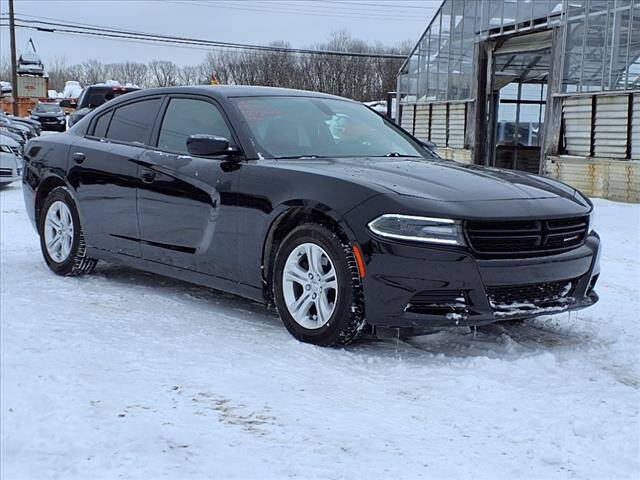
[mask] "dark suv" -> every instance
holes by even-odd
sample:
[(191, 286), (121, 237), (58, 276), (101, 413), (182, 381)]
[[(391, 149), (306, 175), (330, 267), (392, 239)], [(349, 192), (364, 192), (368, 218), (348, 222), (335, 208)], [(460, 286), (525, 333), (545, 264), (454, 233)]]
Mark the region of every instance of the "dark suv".
[(68, 125), (70, 127), (86, 116), (90, 112), (94, 109), (102, 105), (106, 102), (121, 95), (139, 90), (137, 87), (125, 87), (99, 84), (90, 86), (84, 88), (79, 96), (76, 105), (69, 100), (62, 100), (59, 105), (64, 108), (75, 108), (76, 111), (69, 116)]
[(63, 109), (56, 103), (47, 103), (39, 102), (31, 112), (30, 118), (40, 123), (42, 130), (54, 130), (62, 132), (66, 131), (66, 118)]
[(406, 327), (473, 325), (552, 314), (587, 307), (599, 300), (594, 288), (599, 274), (600, 238), (593, 229), (591, 202), (578, 191), (559, 182), (539, 176), (442, 160), (408, 133), (362, 104), (326, 94), (271, 88), (230, 86), (159, 88), (133, 93), (103, 105), (65, 134), (31, 140), (26, 147), (25, 207), (38, 231), (45, 263), (58, 275), (77, 275), (89, 272), (102, 259), (224, 290), (275, 306), (288, 330), (298, 339), (321, 345), (343, 344), (354, 340), (367, 326)]

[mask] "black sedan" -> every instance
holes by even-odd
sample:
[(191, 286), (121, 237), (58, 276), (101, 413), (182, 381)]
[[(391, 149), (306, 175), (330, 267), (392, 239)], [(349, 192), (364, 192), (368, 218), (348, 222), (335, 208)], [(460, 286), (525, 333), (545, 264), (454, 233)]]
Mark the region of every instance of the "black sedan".
[(99, 260), (114, 262), (216, 288), (275, 306), (288, 330), (298, 339), (321, 345), (346, 344), (368, 327), (412, 328), (429, 326), (476, 325), (590, 307), (599, 298), (593, 289), (599, 274), (600, 239), (592, 227), (592, 203), (573, 188), (543, 177), (440, 160), (429, 148), (379, 114), (358, 103), (329, 95), (280, 88), (230, 87), (179, 87), (145, 90), (121, 96), (90, 113), (65, 134), (31, 140), (27, 146), (23, 189), (27, 210), (39, 233), (45, 263), (58, 275), (78, 275), (90, 272)]

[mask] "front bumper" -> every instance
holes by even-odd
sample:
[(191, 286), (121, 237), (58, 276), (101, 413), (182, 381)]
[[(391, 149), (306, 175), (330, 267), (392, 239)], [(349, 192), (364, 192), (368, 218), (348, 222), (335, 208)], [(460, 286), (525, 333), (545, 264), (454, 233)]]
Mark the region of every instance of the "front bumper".
[[(367, 260), (364, 282), (365, 310), (368, 323), (382, 327), (410, 327), (472, 325), (482, 325), (501, 320), (554, 314), (588, 307), (599, 300), (594, 288), (599, 274), (600, 237), (592, 232), (581, 247), (560, 254), (530, 258), (490, 260), (479, 260), (466, 250), (433, 246), (416, 246), (372, 238), (362, 246)], [(546, 293), (544, 289), (553, 290), (553, 294)]]
[(66, 118), (51, 120), (42, 118), (38, 120), (41, 124), (41, 128), (43, 131), (50, 130), (62, 131), (66, 130)]
[(23, 167), (19, 166), (20, 167), (0, 168), (0, 184), (6, 185), (11, 183), (17, 181), (21, 180)]

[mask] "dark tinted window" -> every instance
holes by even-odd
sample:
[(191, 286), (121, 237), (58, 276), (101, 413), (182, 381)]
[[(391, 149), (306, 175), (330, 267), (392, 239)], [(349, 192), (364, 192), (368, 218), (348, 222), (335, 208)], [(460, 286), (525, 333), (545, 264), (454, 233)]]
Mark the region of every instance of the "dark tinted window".
[(231, 140), (231, 135), (222, 115), (214, 104), (204, 101), (191, 99), (172, 99), (164, 117), (158, 141), (158, 148), (171, 151), (186, 153), (186, 141), (189, 136), (195, 134), (207, 134), (221, 136)]
[(102, 138), (106, 136), (107, 129), (113, 112), (111, 111), (102, 115), (96, 120), (94, 130), (93, 136)]
[(126, 105), (115, 110), (110, 124), (108, 129), (107, 138), (120, 141), (129, 142), (147, 143), (149, 135), (159, 109), (161, 99), (157, 98), (138, 102)]

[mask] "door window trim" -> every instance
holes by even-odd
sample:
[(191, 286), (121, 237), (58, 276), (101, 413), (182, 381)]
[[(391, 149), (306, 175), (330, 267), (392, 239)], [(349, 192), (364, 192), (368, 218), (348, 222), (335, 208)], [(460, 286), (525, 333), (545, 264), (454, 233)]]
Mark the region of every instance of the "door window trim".
[[(220, 103), (215, 99), (205, 95), (173, 93), (175, 94), (167, 94), (158, 114), (151, 136), (150, 143), (147, 149), (167, 153), (179, 156), (193, 156), (187, 152), (180, 152), (172, 150), (164, 149), (158, 147), (159, 135), (171, 100), (178, 99), (186, 99), (202, 101), (212, 104), (217, 109), (226, 125), (231, 135), (229, 141), (229, 145), (240, 149), (242, 157), (244, 153), (234, 128), (226, 112)], [(217, 159), (224, 159), (227, 155), (221, 155), (217, 156), (197, 156), (198, 158)]]
[[(151, 148), (150, 144), (154, 138), (154, 134), (160, 113), (162, 112), (165, 104), (167, 95), (161, 94), (156, 94), (137, 98), (111, 106), (103, 113), (96, 115), (91, 119), (91, 123), (85, 135), (86, 138), (93, 140), (122, 145), (127, 145), (142, 148)], [(145, 142), (133, 141), (135, 142), (129, 142), (115, 139), (111, 139), (107, 137), (97, 137), (93, 135), (95, 131), (95, 127), (98, 119), (107, 114), (111, 115), (111, 119), (109, 121), (109, 125), (107, 129), (107, 134), (111, 124), (115, 110), (119, 108), (144, 101), (154, 100), (159, 98), (161, 101), (159, 109), (155, 119), (152, 123), (149, 138), (147, 138)]]

